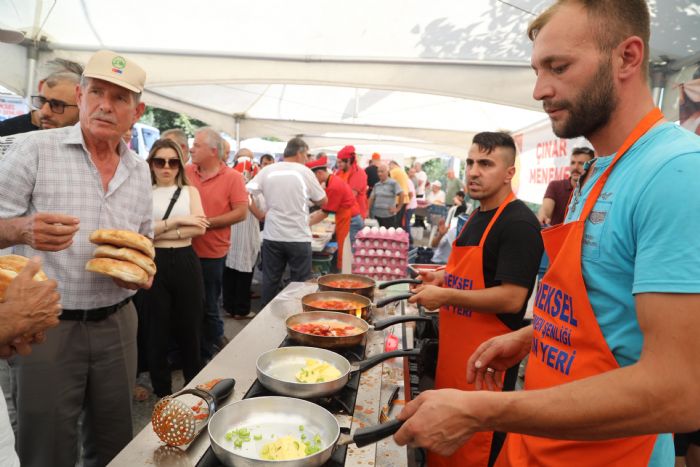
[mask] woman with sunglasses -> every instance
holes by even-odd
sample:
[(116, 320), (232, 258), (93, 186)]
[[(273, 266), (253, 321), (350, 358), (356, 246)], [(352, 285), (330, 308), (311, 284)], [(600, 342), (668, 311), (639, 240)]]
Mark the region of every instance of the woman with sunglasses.
[(167, 361), (168, 347), (171, 335), (181, 352), (183, 373), (186, 385), (201, 369), (200, 344), (204, 296), (202, 273), (200, 263), (191, 245), (192, 238), (204, 234), (208, 224), (197, 189), (189, 185), (185, 175), (183, 157), (180, 146), (170, 139), (160, 139), (153, 144), (147, 160), (150, 168), (153, 185), (153, 206), (157, 272), (151, 289), (146, 292), (145, 302), (149, 324), (148, 329), (148, 364), (154, 391), (160, 398), (171, 393), (171, 375)]

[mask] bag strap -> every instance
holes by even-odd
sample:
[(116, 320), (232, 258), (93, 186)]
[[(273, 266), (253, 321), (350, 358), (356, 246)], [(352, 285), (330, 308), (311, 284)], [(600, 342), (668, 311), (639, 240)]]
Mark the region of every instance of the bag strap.
[(180, 195), (182, 188), (183, 187), (178, 187), (174, 193), (171, 199), (168, 207), (162, 219), (162, 220), (166, 220), (169, 216), (172, 210)]

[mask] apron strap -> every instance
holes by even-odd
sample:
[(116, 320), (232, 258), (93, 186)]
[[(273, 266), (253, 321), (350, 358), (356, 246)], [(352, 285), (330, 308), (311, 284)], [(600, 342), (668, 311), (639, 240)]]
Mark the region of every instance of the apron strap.
[(615, 165), (626, 152), (645, 134), (658, 122), (665, 117), (658, 107), (654, 107), (636, 126), (618, 150), (612, 162), (593, 187), (587, 198), (581, 213), (580, 220), (586, 220), (593, 208), (601, 192)]
[(492, 227), (498, 219), (505, 208), (515, 197), (514, 193), (511, 191), (507, 198), (502, 202), (495, 214), (486, 228), (482, 236), (479, 244), (479, 248), (483, 248), (483, 247)]

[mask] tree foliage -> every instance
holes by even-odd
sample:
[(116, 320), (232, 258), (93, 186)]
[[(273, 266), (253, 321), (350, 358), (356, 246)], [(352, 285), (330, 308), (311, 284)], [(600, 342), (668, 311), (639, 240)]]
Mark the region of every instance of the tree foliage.
[(157, 128), (162, 132), (174, 128), (182, 129), (189, 137), (193, 137), (196, 130), (202, 127), (207, 126), (205, 122), (190, 117), (185, 114), (173, 112), (165, 109), (155, 107), (147, 106), (145, 113), (141, 118), (140, 122)]

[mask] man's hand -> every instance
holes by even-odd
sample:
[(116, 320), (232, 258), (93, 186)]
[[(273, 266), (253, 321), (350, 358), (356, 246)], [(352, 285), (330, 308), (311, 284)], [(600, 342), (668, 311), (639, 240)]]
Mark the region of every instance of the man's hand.
[(453, 389), (424, 391), (418, 397), (407, 404), (397, 418), (406, 422), (394, 436), (396, 443), (402, 445), (420, 446), (443, 456), (451, 455), (458, 449), (477, 431), (481, 429), (474, 414), (481, 403), (477, 404), (478, 400), (484, 398), (477, 393), (469, 393)]
[[(26, 347), (42, 339), (43, 331), (50, 327), (58, 326), (58, 318), (61, 308), (59, 301), (60, 297), (56, 290), (57, 284), (54, 280), (38, 281), (33, 280), (34, 275), (40, 270), (40, 260), (36, 258), (29, 261), (20, 273), (8, 286), (5, 292), (4, 302), (0, 304), (0, 319), (5, 325), (1, 327), (0, 344), (13, 347), (20, 352), (27, 352), (31, 350)], [(4, 355), (4, 353), (0, 348), (0, 355)]]
[(153, 283), (154, 276), (149, 276), (147, 283), (142, 285), (131, 282), (124, 281), (116, 278), (112, 278), (116, 285), (122, 288), (133, 290), (137, 290), (142, 289), (147, 290), (151, 288)]
[(537, 213), (536, 217), (542, 226), (550, 225), (551, 223), (551, 219), (539, 213)]
[(79, 219), (73, 216), (51, 213), (36, 213), (23, 219), (21, 226), (21, 242), (37, 250), (50, 251), (61, 251), (71, 246), (73, 242), (73, 238), (75, 234), (79, 229)]
[(532, 327), (528, 326), (520, 330), (492, 338), (482, 343), (471, 356), (467, 365), (467, 382), (475, 384), (477, 391), (486, 388), (492, 391), (502, 387), (504, 372), (524, 359), (530, 350), (532, 338)]
[[(444, 275), (444, 270), (435, 272), (433, 271), (420, 271), (420, 279), (424, 285), (434, 285), (440, 287), (443, 285)], [(416, 291), (417, 287), (413, 287), (412, 291)]]
[(448, 231), (448, 227), (446, 224), (445, 219), (441, 218), (438, 223), (437, 228), (437, 230), (440, 235), (440, 236), (444, 236), (447, 232)]
[(408, 299), (408, 303), (417, 303), (429, 310), (434, 310), (446, 304), (446, 300), (448, 289), (447, 289), (433, 285), (428, 285), (422, 284), (414, 287), (412, 291), (416, 293)]

